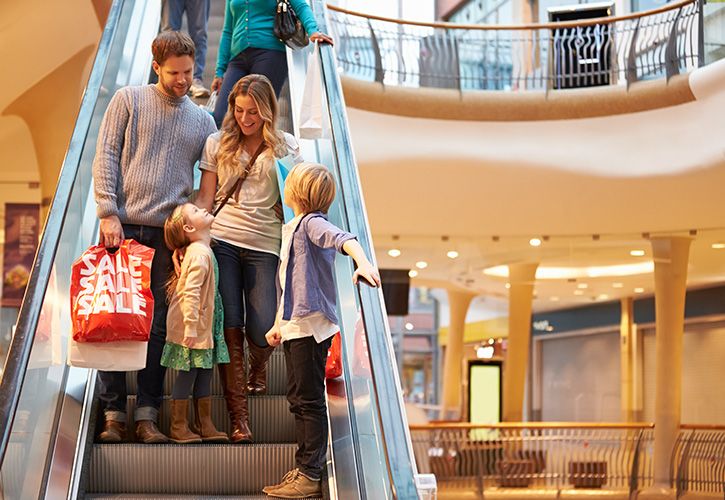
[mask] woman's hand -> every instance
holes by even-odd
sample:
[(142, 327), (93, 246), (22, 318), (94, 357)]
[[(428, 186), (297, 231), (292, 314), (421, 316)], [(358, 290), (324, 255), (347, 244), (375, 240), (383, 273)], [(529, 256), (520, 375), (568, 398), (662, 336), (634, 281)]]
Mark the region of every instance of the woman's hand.
[(334, 42), (332, 38), (326, 34), (320, 32), (316, 32), (309, 36), (310, 41), (313, 42), (328, 43), (326, 44), (334, 45)]
[(212, 92), (217, 91), (220, 89), (223, 81), (223, 77), (214, 77), (214, 78), (211, 85), (211, 90)]

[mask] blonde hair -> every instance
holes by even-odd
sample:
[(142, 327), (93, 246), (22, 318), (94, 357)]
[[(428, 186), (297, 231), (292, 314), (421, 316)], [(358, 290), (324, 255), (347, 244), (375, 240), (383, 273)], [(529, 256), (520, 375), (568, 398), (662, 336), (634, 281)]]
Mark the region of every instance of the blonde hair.
[[(183, 213), (183, 209), (186, 204), (182, 204), (177, 206), (167, 218), (164, 224), (164, 240), (166, 245), (172, 252), (186, 248), (191, 242), (184, 228), (187, 221)], [(165, 286), (166, 290), (167, 300), (170, 300), (175, 291), (178, 280), (175, 270), (172, 270)]]
[(238, 159), (242, 150), (242, 146), (245, 137), (236, 119), (234, 112), (236, 98), (240, 96), (250, 96), (254, 102), (263, 121), (262, 130), (263, 141), (271, 148), (276, 157), (284, 157), (287, 153), (282, 133), (277, 130), (278, 105), (274, 90), (269, 80), (264, 75), (252, 74), (240, 79), (233, 87), (228, 98), (228, 109), (222, 123), (220, 144), (216, 158), (219, 170), (232, 172), (238, 169)]
[(336, 195), (336, 187), (334, 179), (330, 171), (323, 165), (315, 163), (304, 162), (295, 166), (289, 173), (286, 179), (285, 184), (290, 194), (303, 213), (308, 213), (318, 211), (327, 213)]

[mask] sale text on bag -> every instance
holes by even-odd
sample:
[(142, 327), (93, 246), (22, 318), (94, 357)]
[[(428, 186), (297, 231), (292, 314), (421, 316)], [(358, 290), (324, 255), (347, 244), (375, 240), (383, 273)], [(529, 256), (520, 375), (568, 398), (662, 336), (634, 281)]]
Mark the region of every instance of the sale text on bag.
[(94, 254), (84, 254), (81, 259), (83, 264), (80, 270), (81, 277), (80, 282), (81, 289), (77, 301), (77, 314), (85, 316), (102, 312), (136, 314), (145, 316), (146, 299), (141, 295), (142, 283), (141, 258), (132, 255), (128, 256), (125, 264), (121, 254), (101, 256), (100, 260), (96, 262), (98, 255)]

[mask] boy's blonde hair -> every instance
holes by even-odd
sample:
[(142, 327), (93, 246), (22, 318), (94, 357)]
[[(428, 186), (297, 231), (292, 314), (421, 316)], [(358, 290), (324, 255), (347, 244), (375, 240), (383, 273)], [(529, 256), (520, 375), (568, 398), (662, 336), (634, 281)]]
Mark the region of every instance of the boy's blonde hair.
[(308, 213), (318, 211), (327, 213), (336, 195), (336, 187), (334, 179), (330, 171), (323, 165), (315, 163), (304, 162), (295, 166), (289, 173), (286, 179), (285, 184), (297, 204), (303, 213)]
[[(183, 214), (183, 210), (185, 203), (177, 206), (167, 218), (164, 224), (164, 238), (166, 246), (172, 251), (180, 250), (187, 247), (191, 242), (184, 228), (184, 226), (187, 222)], [(176, 272), (173, 269), (166, 283), (166, 290), (167, 300), (169, 302), (175, 291), (178, 280)]]

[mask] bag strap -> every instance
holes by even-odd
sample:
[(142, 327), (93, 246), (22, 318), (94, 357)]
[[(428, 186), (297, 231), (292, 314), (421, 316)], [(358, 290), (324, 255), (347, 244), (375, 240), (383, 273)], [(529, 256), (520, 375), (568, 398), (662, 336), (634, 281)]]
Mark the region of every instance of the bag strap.
[(226, 195), (223, 200), (213, 212), (213, 216), (217, 215), (225, 205), (233, 194), (238, 191), (241, 185), (248, 175), (253, 165), (256, 161), (258, 157), (267, 147), (266, 143), (263, 141), (250, 159), (244, 170), (244, 175), (239, 177)]

